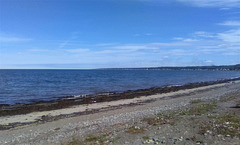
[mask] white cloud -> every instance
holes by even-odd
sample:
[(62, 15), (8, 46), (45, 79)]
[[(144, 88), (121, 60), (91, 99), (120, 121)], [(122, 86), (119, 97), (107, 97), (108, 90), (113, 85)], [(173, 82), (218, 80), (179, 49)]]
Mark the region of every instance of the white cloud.
[(69, 45), (67, 44), (71, 41), (69, 40), (66, 41), (62, 43), (60, 43), (59, 48), (63, 48), (67, 45)]
[[(96, 67), (99, 65), (103, 64), (109, 67), (115, 67), (119, 66), (124, 67), (134, 67), (134, 66), (138, 67), (142, 65), (148, 66), (153, 65), (153, 66), (170, 65), (191, 65), (208, 64), (223, 63), (217, 61), (216, 57), (230, 57), (237, 58), (237, 56), (240, 55), (240, 28), (233, 27), (236, 29), (232, 29), (218, 33), (212, 33), (203, 31), (199, 31), (189, 34), (190, 37), (175, 37), (169, 42), (140, 43), (110, 43), (88, 44), (81, 44), (71, 45), (70, 49), (63, 48), (59, 48), (59, 43), (55, 46), (59, 49), (40, 49), (36, 48), (30, 49), (25, 54), (26, 62), (32, 58), (36, 58), (36, 63), (48, 63), (47, 60), (51, 60), (52, 63), (62, 63), (62, 59), (59, 58), (65, 58), (63, 62), (70, 63), (88, 64)], [(43, 52), (48, 51), (43, 59), (37, 52)], [(192, 58), (194, 60), (199, 57), (200, 61), (191, 62)], [(238, 58), (235, 62), (239, 61)], [(12, 60), (9, 57), (8, 60)]]
[(150, 33), (147, 33), (143, 34), (136, 34), (132, 35), (135, 37), (146, 36), (152, 36), (154, 34)]
[(175, 55), (182, 56), (191, 55), (192, 56), (197, 54), (196, 51), (189, 50), (183, 49), (175, 49), (168, 51), (168, 54), (171, 55)]
[(34, 52), (46, 52), (50, 50), (46, 49), (30, 49), (27, 51)]
[(66, 52), (75, 53), (81, 53), (91, 51), (88, 49), (84, 49), (80, 48), (82, 49), (65, 49)]
[(195, 42), (200, 40), (188, 38), (187, 39), (183, 39), (184, 42)]
[(216, 7), (225, 8), (225, 9), (227, 8), (240, 7), (240, 0), (177, 0), (177, 1), (193, 5), (193, 6), (202, 7)]
[(226, 21), (222, 23), (219, 23), (219, 25), (230, 26), (240, 26), (240, 21)]
[(151, 46), (148, 44), (116, 44), (111, 46), (106, 47), (99, 49), (101, 50), (96, 52), (99, 54), (124, 54), (135, 53), (141, 50), (153, 50), (158, 48)]
[[(112, 53), (115, 52), (117, 53), (122, 52), (126, 52), (124, 53), (130, 52), (134, 52), (142, 50), (143, 51), (153, 51), (161, 49), (173, 48), (178, 47), (187, 47), (192, 45), (192, 43), (198, 41), (194, 39), (190, 39), (189, 38), (179, 41), (175, 41), (167, 43), (146, 43), (128, 44), (117, 44), (102, 48), (105, 49), (104, 52)], [(100, 52), (102, 52), (101, 50)]]
[(134, 34), (133, 36), (137, 37), (141, 36), (141, 34)]
[(224, 8), (220, 8), (220, 10), (225, 11), (225, 10), (229, 10), (231, 8), (222, 7)]
[(112, 47), (113, 48), (122, 49), (126, 49), (130, 50), (128, 49), (133, 50), (137, 50), (144, 49), (148, 49), (148, 47), (144, 45), (140, 45), (134, 44), (136, 45), (132, 44), (128, 44), (124, 45), (120, 45)]
[(211, 60), (207, 60), (204, 62), (209, 63), (213, 63), (213, 61)]
[(102, 46), (100, 47), (105, 46), (112, 46), (118, 44), (116, 43), (98, 43), (100, 44), (96, 44), (96, 46)]
[[(59, 49), (58, 52), (53, 52), (59, 54), (69, 56), (68, 58), (75, 59), (80, 62), (84, 61), (89, 62), (103, 62), (103, 60), (113, 61), (113, 62), (117, 61), (121, 62), (123, 59), (127, 62), (133, 60), (144, 60), (148, 59), (153, 60), (159, 58), (174, 58), (171, 56), (178, 57), (192, 57), (200, 55), (212, 55), (210, 54), (219, 55), (227, 55), (239, 53), (240, 43), (240, 29), (234, 29), (220, 33), (211, 33), (202, 31), (198, 31), (191, 34), (190, 37), (177, 37), (173, 38), (172, 42), (166, 42), (144, 43), (105, 43), (95, 44), (84, 46), (85, 45), (74, 48), (64, 49)], [(43, 49), (32, 49), (31, 52), (39, 52), (48, 51)], [(155, 56), (156, 58), (153, 57), (149, 58), (149, 56)], [(94, 58), (95, 59), (87, 60), (90, 58)]]
[(13, 37), (8, 37), (0, 36), (0, 42), (20, 42), (31, 41), (32, 39), (27, 38)]
[(233, 43), (235, 46), (235, 44), (239, 44), (240, 46), (240, 29), (233, 29), (225, 32), (219, 33), (218, 34), (218, 38), (224, 41), (224, 42)]
[(149, 36), (154, 35), (151, 33), (147, 33), (144, 35)]
[(223, 53), (222, 55), (235, 56), (239, 56), (240, 54), (240, 52), (226, 52), (228, 53)]
[(183, 40), (185, 38), (179, 37), (174, 37), (173, 40)]
[(159, 48), (163, 48), (176, 47), (187, 46), (191, 45), (191, 43), (186, 41), (185, 40), (184, 38), (182, 41), (175, 41), (167, 43), (159, 43), (161, 42), (155, 43), (149, 43), (149, 45), (158, 47)]
[(202, 31), (198, 31), (194, 33), (193, 34), (193, 35), (199, 37), (212, 38), (213, 38), (217, 36), (214, 36), (214, 34), (208, 32)]

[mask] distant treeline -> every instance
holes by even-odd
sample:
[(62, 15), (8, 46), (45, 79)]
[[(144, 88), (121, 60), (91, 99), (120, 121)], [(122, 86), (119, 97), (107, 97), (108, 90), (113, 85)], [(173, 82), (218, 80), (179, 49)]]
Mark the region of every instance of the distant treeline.
[(128, 69), (131, 70), (143, 70), (141, 69), (148, 70), (219, 70), (234, 71), (240, 71), (240, 64), (236, 64), (238, 65), (229, 65), (213, 66), (194, 66), (178, 67), (151, 67), (135, 68), (115, 68), (113, 69), (124, 70)]

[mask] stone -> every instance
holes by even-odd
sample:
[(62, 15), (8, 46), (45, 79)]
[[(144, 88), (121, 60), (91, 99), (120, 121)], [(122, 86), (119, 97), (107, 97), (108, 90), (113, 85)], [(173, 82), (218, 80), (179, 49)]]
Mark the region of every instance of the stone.
[(164, 140), (162, 140), (161, 143), (164, 144), (167, 142)]
[(183, 141), (183, 137), (182, 136), (177, 140), (182, 141)]

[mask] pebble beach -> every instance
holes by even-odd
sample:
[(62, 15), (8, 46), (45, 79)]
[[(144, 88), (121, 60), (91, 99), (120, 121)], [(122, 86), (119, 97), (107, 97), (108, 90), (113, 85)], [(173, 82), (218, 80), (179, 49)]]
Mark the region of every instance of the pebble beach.
[[(239, 111), (240, 95), (240, 81), (236, 80), (227, 82), (187, 89), (171, 92), (146, 96), (140, 96), (135, 98), (118, 100), (107, 102), (97, 102), (90, 104), (76, 105), (61, 109), (45, 111), (37, 111), (25, 114), (1, 116), (0, 119), (1, 126), (0, 135), (0, 144), (67, 144), (124, 144), (134, 145), (143, 144), (235, 144), (239, 144), (239, 119), (240, 115)], [(221, 119), (227, 115), (232, 115), (234, 121)]]

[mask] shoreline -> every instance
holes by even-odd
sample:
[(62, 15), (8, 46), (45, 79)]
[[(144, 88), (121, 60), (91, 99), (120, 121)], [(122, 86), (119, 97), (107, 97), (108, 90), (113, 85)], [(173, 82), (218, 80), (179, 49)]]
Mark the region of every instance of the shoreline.
[[(119, 98), (112, 100), (103, 100), (104, 97), (97, 101), (92, 99), (91, 102), (87, 104), (75, 104), (76, 105), (70, 104), (66, 104), (70, 106), (58, 109), (54, 108), (49, 108), (49, 110), (45, 110), (41, 111), (37, 109), (36, 108), (50, 104), (41, 104), (43, 103), (31, 105), (30, 107), (37, 107), (31, 110), (27, 110), (23, 111), (28, 113), (19, 112), (17, 107), (13, 106), (12, 110), (7, 110), (8, 113), (10, 111), (14, 113), (8, 115), (0, 116), (0, 130), (7, 130), (11, 128), (38, 123), (42, 123), (55, 121), (61, 119), (69, 118), (77, 116), (92, 114), (113, 110), (119, 109), (119, 108), (135, 106), (147, 104), (151, 102), (167, 99), (172, 99), (180, 97), (186, 95), (190, 95), (196, 93), (218, 88), (225, 87), (234, 83), (240, 83), (240, 79), (238, 78), (229, 80), (224, 80), (212, 82), (205, 82), (201, 83), (189, 84), (181, 86), (168, 87), (160, 88), (161, 91), (167, 91), (163, 93), (159, 93), (149, 94), (148, 92), (152, 90), (145, 90), (148, 94), (147, 95), (142, 93), (138, 96), (136, 96), (140, 94), (135, 94), (135, 97), (131, 97), (120, 99)], [(50, 106), (58, 103), (56, 102), (51, 102)], [(21, 106), (21, 110), (25, 108), (25, 106)], [(6, 111), (5, 108), (0, 111)]]
[(92, 95), (80, 95), (66, 96), (61, 99), (48, 101), (41, 101), (28, 104), (18, 104), (12, 105), (4, 104), (0, 104), (0, 117), (7, 116), (26, 114), (34, 112), (43, 111), (48, 111), (62, 109), (77, 105), (84, 105), (97, 103), (104, 102), (118, 101), (119, 100), (130, 99), (137, 98), (143, 96), (149, 96), (158, 94), (162, 94), (171, 92), (175, 92), (181, 90), (196, 88), (200, 87), (213, 85), (218, 84), (231, 82), (235, 81), (240, 80), (240, 77), (236, 77), (238, 78), (235, 78), (220, 80), (204, 82), (189, 83), (187, 84), (181, 85), (165, 86), (157, 88), (142, 89), (134, 90), (130, 90), (118, 93), (116, 92), (103, 93)]

